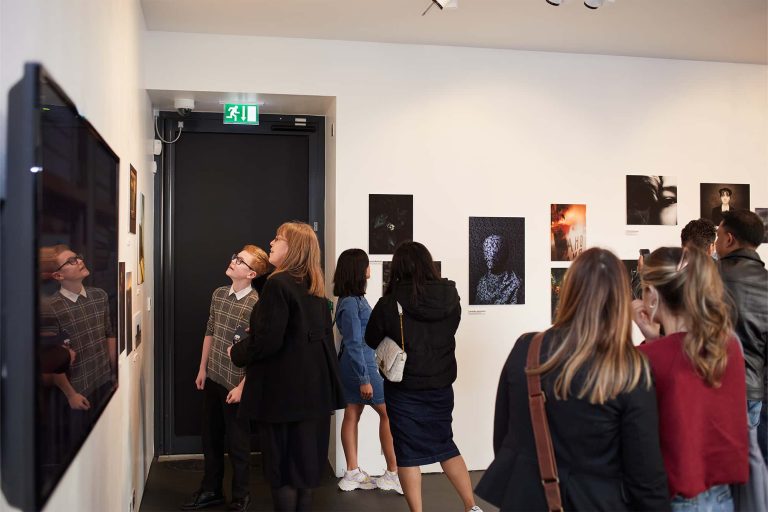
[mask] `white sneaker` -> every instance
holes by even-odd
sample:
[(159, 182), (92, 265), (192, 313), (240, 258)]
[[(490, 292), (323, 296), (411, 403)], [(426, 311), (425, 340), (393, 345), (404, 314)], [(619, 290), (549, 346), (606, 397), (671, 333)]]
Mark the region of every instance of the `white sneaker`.
[(376, 486), (380, 489), (387, 491), (388, 490), (395, 490), (398, 494), (403, 495), (404, 493), (401, 486), (397, 472), (391, 472), (387, 470), (382, 476), (376, 479)]
[(471, 512), (483, 512), (481, 508), (479, 506), (475, 505), (468, 511)]
[(369, 490), (376, 488), (376, 484), (367, 473), (359, 468), (352, 471), (346, 471), (343, 478), (338, 483), (339, 488), (344, 491), (351, 491), (357, 489)]

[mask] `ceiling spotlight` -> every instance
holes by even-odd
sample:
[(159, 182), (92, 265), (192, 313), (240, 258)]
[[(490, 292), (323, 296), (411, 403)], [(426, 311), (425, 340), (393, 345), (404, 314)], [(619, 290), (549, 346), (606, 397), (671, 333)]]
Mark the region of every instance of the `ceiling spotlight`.
[(604, 4), (604, 0), (584, 0), (584, 5), (588, 8), (592, 9), (596, 9), (600, 7)]
[(435, 4), (440, 10), (447, 9), (453, 9), (458, 8), (458, 0), (431, 0), (431, 2), (427, 8), (422, 14), (423, 17)]
[(546, 0), (547, 3), (553, 6), (557, 6), (561, 5), (563, 0)]

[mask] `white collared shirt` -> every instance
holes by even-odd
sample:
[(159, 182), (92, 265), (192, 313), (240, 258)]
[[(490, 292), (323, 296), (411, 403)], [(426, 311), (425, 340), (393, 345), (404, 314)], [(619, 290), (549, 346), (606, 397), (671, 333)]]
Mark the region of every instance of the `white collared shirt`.
[(249, 294), (253, 289), (250, 285), (245, 287), (241, 290), (237, 292), (235, 292), (233, 286), (230, 286), (230, 291), (229, 289), (228, 297), (235, 293), (235, 296), (238, 301), (241, 300)]
[(87, 299), (87, 294), (85, 288), (86, 287), (82, 287), (80, 293), (76, 294), (62, 287), (59, 291), (66, 298), (75, 304), (77, 301), (79, 296), (86, 297)]

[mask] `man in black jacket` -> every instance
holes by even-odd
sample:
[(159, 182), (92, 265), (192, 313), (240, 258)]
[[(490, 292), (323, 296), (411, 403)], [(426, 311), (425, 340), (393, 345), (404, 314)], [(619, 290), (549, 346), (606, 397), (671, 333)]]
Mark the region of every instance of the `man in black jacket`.
[[(723, 212), (723, 219), (718, 227), (715, 245), (718, 256), (721, 276), (734, 302), (735, 310), (735, 330), (744, 350), (746, 369), (747, 401), (749, 413), (749, 425), (752, 430), (760, 424), (760, 410), (765, 408), (765, 388), (766, 366), (768, 346), (768, 271), (756, 250), (763, 238), (763, 223), (759, 216), (750, 211), (742, 210)], [(766, 432), (763, 424), (759, 438), (764, 459), (766, 457)]]

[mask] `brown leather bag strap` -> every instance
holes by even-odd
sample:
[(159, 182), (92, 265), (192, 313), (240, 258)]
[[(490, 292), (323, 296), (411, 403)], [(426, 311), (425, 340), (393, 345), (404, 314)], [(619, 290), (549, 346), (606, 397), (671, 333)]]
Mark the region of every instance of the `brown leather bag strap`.
[(554, 512), (559, 512), (563, 510), (556, 461), (545, 408), (546, 398), (541, 386), (540, 374), (531, 374), (528, 370), (539, 368), (541, 344), (545, 333), (541, 332), (534, 336), (528, 350), (526, 366), (526, 375), (529, 399), (529, 407), (535, 442), (540, 475), (549, 511)]

